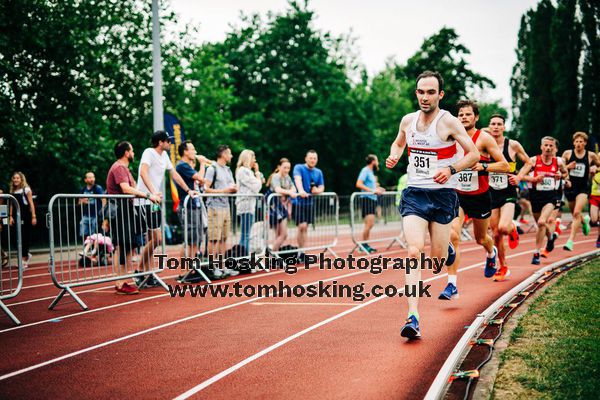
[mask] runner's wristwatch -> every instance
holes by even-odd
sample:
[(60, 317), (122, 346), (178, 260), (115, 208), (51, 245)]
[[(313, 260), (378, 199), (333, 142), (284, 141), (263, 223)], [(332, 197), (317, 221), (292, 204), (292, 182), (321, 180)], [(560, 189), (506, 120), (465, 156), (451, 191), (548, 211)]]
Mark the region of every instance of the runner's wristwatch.
[(457, 173), (457, 170), (451, 165), (449, 166), (448, 167), (451, 173), (451, 175), (453, 175)]

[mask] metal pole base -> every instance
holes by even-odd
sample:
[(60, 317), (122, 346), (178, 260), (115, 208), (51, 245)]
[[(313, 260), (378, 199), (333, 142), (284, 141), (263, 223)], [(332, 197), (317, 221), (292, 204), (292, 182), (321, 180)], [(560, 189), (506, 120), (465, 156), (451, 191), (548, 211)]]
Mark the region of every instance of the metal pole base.
[(5, 312), (10, 319), (17, 325), (21, 325), (21, 323), (16, 317), (2, 301), (0, 301), (0, 309)]

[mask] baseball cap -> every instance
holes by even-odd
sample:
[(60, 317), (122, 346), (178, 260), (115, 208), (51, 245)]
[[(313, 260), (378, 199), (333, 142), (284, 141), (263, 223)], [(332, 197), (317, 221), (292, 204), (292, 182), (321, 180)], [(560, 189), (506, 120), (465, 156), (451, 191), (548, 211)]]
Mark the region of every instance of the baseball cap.
[(168, 133), (162, 130), (161, 130), (154, 132), (152, 136), (152, 140), (150, 140), (154, 143), (158, 143), (160, 141), (171, 141), (169, 136)]

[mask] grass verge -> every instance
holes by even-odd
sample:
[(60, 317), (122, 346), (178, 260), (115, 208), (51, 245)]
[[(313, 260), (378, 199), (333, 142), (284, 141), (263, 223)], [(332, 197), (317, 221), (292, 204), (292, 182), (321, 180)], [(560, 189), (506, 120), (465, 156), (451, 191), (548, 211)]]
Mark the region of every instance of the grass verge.
[(492, 394), (492, 399), (585, 399), (600, 398), (600, 276), (600, 261), (595, 261), (567, 273), (535, 301), (512, 334), (509, 347), (502, 353), (500, 366)]

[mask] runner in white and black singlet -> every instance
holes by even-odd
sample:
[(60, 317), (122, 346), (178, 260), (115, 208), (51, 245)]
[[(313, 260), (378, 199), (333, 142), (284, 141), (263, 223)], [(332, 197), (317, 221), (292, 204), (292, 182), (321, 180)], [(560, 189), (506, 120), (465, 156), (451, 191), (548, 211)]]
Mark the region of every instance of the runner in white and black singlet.
[[(439, 101), (444, 97), (443, 80), (439, 73), (426, 71), (417, 77), (416, 90), (420, 110), (402, 117), (397, 137), (391, 146), (390, 155), (386, 161), (386, 166), (391, 169), (396, 165), (406, 146), (409, 157), (407, 188), (402, 193), (400, 209), (403, 220), (403, 227), (408, 247), (408, 256), (419, 259), (424, 250), (426, 232), (431, 234), (431, 258), (439, 259), (446, 257), (446, 265), (452, 264), (455, 254), (449, 243), (451, 226), (450, 222), (458, 215), (458, 197), (455, 190), (456, 184), (455, 174), (476, 164), (479, 159), (479, 152), (459, 120), (446, 111), (438, 108)], [(420, 337), (418, 306), (418, 297), (408, 297), (408, 317), (401, 331), (402, 336), (411, 339)], [(406, 284), (410, 287), (417, 287), (421, 280), (421, 269), (406, 272)], [(465, 157), (458, 159), (456, 141), (463, 149)]]

